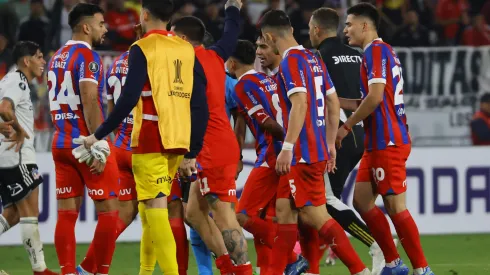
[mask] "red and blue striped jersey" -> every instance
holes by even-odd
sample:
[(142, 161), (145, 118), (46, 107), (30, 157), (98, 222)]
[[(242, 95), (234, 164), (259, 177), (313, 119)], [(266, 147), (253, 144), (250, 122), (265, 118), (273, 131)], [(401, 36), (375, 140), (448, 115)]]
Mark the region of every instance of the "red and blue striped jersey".
[(329, 75), (324, 63), (320, 60), (310, 51), (300, 46), (289, 48), (284, 54), (280, 66), (278, 79), (279, 89), (279, 101), (282, 112), (282, 117), (277, 119), (277, 121), (283, 120), (283, 127), (287, 133), (288, 127), (288, 120), (292, 105), (289, 97), (296, 93), (306, 93), (307, 97), (307, 112), (304, 124), (300, 133), (299, 137), (294, 145), (292, 165), (299, 163), (305, 163), (310, 164), (322, 161), (328, 160), (329, 154), (326, 138), (325, 111), (325, 104), (326, 96), (335, 93), (335, 89)]
[[(126, 51), (115, 59), (112, 65), (108, 69), (106, 78), (107, 98), (109, 100), (113, 100), (115, 104), (120, 96), (125, 83), (126, 77), (128, 70), (128, 61), (129, 51)], [(123, 121), (120, 125), (117, 133), (115, 137), (114, 144), (116, 147), (131, 151), (131, 134), (133, 126), (133, 116), (131, 112)]]
[(367, 151), (376, 150), (382, 150), (389, 146), (394, 145), (398, 146), (411, 143), (406, 122), (405, 108), (403, 98), (403, 81), (401, 64), (396, 54), (390, 45), (385, 43), (381, 39), (377, 39), (366, 46), (361, 67), (361, 92), (364, 99), (369, 93), (369, 85), (376, 83), (380, 83), (385, 84), (383, 100), (377, 108), (364, 120), (365, 138), (365, 147)]
[(98, 105), (101, 111), (101, 121), (103, 121), (105, 116), (103, 106), (103, 91), (104, 83), (102, 62), (99, 56), (86, 42), (70, 40), (53, 55), (48, 64), (48, 82), (50, 111), (52, 120), (55, 127), (55, 131), (52, 144), (52, 148), (74, 148), (80, 146), (72, 143), (73, 138), (77, 138), (81, 135), (86, 136), (90, 136), (85, 120), (83, 112), (83, 106), (81, 100), (79, 83), (86, 81), (92, 82), (98, 84)]
[(257, 158), (254, 167), (275, 167), (276, 158), (282, 147), (282, 142), (274, 139), (271, 134), (266, 132), (261, 129), (260, 125), (269, 118), (276, 119), (276, 112), (273, 108), (273, 97), (277, 98), (277, 86), (276, 82), (265, 74), (256, 72), (255, 70), (250, 70), (241, 77), (235, 87), (235, 91), (232, 95), (237, 104), (238, 109), (244, 116), (248, 126), (256, 141), (255, 144)]

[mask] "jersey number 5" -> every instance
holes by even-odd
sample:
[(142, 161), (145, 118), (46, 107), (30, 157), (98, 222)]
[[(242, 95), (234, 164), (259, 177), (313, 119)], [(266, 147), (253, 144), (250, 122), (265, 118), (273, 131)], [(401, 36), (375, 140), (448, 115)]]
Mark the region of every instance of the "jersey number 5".
[(48, 82), (50, 86), (49, 92), (50, 110), (52, 111), (56, 111), (61, 109), (60, 104), (68, 104), (72, 111), (78, 110), (78, 105), (81, 103), (79, 95), (75, 94), (72, 81), (71, 72), (65, 71), (63, 81), (59, 87), (59, 91), (56, 95), (57, 83), (57, 79), (56, 74), (52, 71), (48, 71)]

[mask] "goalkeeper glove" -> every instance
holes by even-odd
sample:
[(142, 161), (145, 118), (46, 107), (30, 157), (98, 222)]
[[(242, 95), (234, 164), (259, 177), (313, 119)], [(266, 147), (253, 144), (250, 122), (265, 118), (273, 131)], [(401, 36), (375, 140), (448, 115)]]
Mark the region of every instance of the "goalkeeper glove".
[(93, 157), (90, 151), (91, 150), (86, 149), (84, 145), (85, 136), (81, 136), (73, 139), (73, 143), (79, 145), (81, 145), (80, 146), (72, 150), (72, 155), (81, 163), (85, 162), (86, 164), (90, 166), (91, 165), (93, 161)]
[(108, 142), (105, 140), (101, 140), (96, 142), (91, 146), (91, 154), (94, 158), (103, 163), (106, 163), (107, 158), (110, 154), (110, 148)]

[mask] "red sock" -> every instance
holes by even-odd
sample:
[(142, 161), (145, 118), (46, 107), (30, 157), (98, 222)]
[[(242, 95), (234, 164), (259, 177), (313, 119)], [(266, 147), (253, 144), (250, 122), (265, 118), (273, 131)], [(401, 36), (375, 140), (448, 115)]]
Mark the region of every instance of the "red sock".
[(271, 259), (272, 255), (272, 250), (264, 244), (259, 240), (255, 238), (254, 239), (254, 244), (257, 256), (257, 266), (262, 270), (260, 271), (267, 269), (270, 263), (269, 260)]
[(252, 265), (249, 263), (250, 264), (246, 264), (235, 266), (233, 267), (233, 271), (234, 275), (252, 275), (253, 273)]
[(409, 258), (414, 269), (427, 267), (428, 265), (421, 246), (419, 233), (416, 225), (409, 211), (406, 210), (404, 211), (392, 216), (391, 218), (394, 225), (399, 238)]
[(274, 261), (272, 261), (269, 270), (271, 275), (281, 274), (282, 275), (288, 262), (288, 258), (293, 250), (297, 239), (298, 228), (297, 224), (278, 224), (277, 235), (275, 239), (274, 245), (272, 249), (272, 254), (274, 257)]
[(94, 235), (93, 243), (94, 245), (94, 251), (97, 267), (97, 272), (101, 274), (109, 274), (110, 265), (115, 248), (118, 231), (114, 225), (116, 224), (119, 219), (118, 215), (118, 211), (112, 211), (108, 212), (102, 212), (98, 213), (98, 220)]
[(302, 256), (309, 262), (310, 267), (307, 273), (320, 274), (320, 248), (319, 250), (321, 244), (319, 234), (314, 228), (305, 224), (299, 224), (300, 239), (300, 243), (302, 252)]
[(276, 234), (275, 229), (276, 229), (271, 220), (267, 221), (262, 219), (257, 216), (252, 216), (254, 217), (250, 217), (244, 225), (243, 228), (252, 234), (256, 238), (263, 241), (262, 242), (270, 248), (272, 248), (274, 242), (274, 238)]
[(234, 266), (233, 265), (231, 261), (230, 255), (227, 253), (223, 255), (222, 255), (217, 258), (216, 258), (215, 262), (217, 269), (219, 269), (221, 275), (226, 275), (233, 274), (232, 271)]
[(177, 247), (177, 259), (179, 270), (179, 275), (186, 275), (188, 268), (189, 250), (189, 246), (187, 238), (186, 230), (184, 224), (184, 220), (181, 218), (169, 218), (170, 224), (174, 237)]
[(54, 241), (57, 255), (58, 255), (59, 264), (62, 268), (61, 269), (61, 274), (68, 274), (72, 273), (75, 274), (76, 250), (75, 227), (76, 222), (78, 218), (78, 212), (74, 210), (58, 210), (58, 218), (55, 231), (55, 237)]
[(384, 214), (381, 209), (376, 206), (367, 212), (361, 214), (362, 217), (366, 224), (369, 228), (374, 238), (380, 247), (384, 255), (386, 263), (389, 263), (399, 258), (400, 258), (399, 254), (393, 241), (391, 232), (390, 227), (386, 218)]
[[(80, 266), (86, 271), (94, 274), (97, 273), (97, 267), (95, 259), (94, 246), (93, 241), (90, 245), (85, 257)], [(117, 234), (117, 238), (127, 227), (127, 226), (124, 221), (119, 218), (118, 217), (116, 226)]]
[(346, 234), (343, 229), (334, 219), (330, 219), (323, 225), (319, 232), (320, 235), (326, 243), (328, 243), (334, 252), (339, 258), (348, 268), (352, 275), (363, 271), (366, 267), (360, 259), (358, 255), (353, 248)]

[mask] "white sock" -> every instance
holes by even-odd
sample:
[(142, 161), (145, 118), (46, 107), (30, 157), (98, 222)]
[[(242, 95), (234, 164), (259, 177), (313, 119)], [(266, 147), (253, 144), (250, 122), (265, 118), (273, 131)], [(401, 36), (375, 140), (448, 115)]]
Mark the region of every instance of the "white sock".
[(9, 224), (3, 215), (0, 215), (0, 236), (5, 232), (9, 230), (10, 229), (10, 225)]
[(41, 272), (45, 270), (46, 266), (44, 258), (43, 245), (40, 239), (38, 224), (38, 217), (21, 217), (20, 219), (21, 235), (24, 247), (28, 253), (31, 264), (33, 271)]
[(413, 270), (413, 274), (416, 275), (420, 275), (425, 273), (427, 267), (423, 267), (425, 268), (418, 268)]
[(386, 263), (386, 267), (392, 268), (396, 267), (399, 263), (400, 262), (400, 258), (396, 259), (389, 263)]

